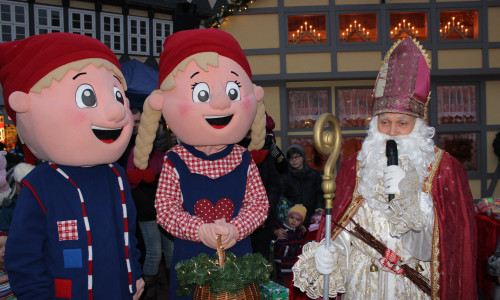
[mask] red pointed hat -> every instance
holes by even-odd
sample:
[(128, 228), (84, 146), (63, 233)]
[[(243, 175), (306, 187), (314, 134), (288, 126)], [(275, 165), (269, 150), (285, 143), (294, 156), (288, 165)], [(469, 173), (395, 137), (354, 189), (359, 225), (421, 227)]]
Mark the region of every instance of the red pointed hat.
[(46, 75), (57, 68), (71, 62), (91, 58), (100, 58), (109, 61), (121, 70), (119, 62), (116, 56), (108, 47), (98, 40), (87, 36), (69, 33), (48, 33), (50, 34), (35, 35), (22, 40), (0, 43), (0, 82), (2, 86), (5, 105), (8, 114), (16, 124), (15, 112), (11, 108), (8, 101), (10, 95), (16, 91), (21, 91), (27, 94), (35, 84)]
[(186, 58), (197, 53), (210, 52), (215, 52), (231, 59), (238, 63), (245, 71), (251, 80), (252, 77), (251, 68), (245, 55), (239, 44), (232, 35), (219, 29), (209, 28), (207, 29), (196, 29), (180, 31), (168, 36), (163, 45), (163, 50), (160, 56), (159, 69), (159, 83), (160, 85), (176, 66)]
[(426, 113), (426, 107), (430, 94), (430, 79), (429, 60), (421, 45), (409, 37), (397, 42), (396, 42), (386, 55), (381, 69), (378, 74), (373, 93), (374, 102), (373, 115), (377, 115), (383, 113), (398, 113), (411, 115), (417, 117), (424, 118)]

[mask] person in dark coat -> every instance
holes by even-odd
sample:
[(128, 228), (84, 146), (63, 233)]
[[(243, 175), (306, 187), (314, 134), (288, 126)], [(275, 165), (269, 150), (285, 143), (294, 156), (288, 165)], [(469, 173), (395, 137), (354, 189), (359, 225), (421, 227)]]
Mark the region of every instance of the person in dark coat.
[(321, 174), (316, 170), (312, 169), (305, 161), (306, 154), (304, 149), (298, 145), (292, 145), (287, 149), (286, 154), (289, 165), (288, 170), (281, 178), (282, 191), (281, 195), (293, 204), (301, 204), (305, 206), (307, 210), (307, 214), (304, 221), (304, 226), (308, 229), (312, 215), (316, 212), (321, 212), (324, 206), (324, 199), (321, 186), (322, 182)]

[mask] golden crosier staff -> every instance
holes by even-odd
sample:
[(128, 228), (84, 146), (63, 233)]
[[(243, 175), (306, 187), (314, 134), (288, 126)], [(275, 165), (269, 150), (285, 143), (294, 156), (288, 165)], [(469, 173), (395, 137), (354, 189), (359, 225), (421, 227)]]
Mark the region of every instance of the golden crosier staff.
[[(335, 164), (340, 153), (341, 139), (341, 134), (340, 125), (337, 119), (333, 114), (327, 113), (321, 115), (315, 123), (313, 135), (314, 143), (317, 150), (324, 155), (329, 155), (327, 162), (325, 163), (323, 175), (322, 188), (324, 194), (325, 202), (325, 246), (328, 250), (331, 242), (331, 227), (332, 205), (332, 201), (335, 196), (336, 185), (335, 182)], [(324, 284), (323, 299), (325, 300), (329, 299), (329, 275), (324, 275)], [(326, 124), (330, 124), (331, 131), (325, 131)]]

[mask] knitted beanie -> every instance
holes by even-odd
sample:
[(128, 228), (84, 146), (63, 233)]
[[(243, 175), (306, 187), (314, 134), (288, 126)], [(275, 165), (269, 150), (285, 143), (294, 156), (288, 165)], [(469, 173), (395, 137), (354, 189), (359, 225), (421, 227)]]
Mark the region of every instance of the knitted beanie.
[(301, 217), (301, 221), (304, 221), (305, 217), (307, 213), (307, 210), (305, 206), (301, 204), (297, 204), (290, 208), (288, 215), (293, 214), (294, 214)]

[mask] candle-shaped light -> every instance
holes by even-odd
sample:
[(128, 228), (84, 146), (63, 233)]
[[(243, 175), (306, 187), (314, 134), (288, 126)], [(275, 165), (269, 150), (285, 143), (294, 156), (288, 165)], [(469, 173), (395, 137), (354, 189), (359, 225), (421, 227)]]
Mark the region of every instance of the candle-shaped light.
[(303, 26), (301, 24), (300, 29), (301, 34), (303, 31)]
[(411, 32), (414, 33), (414, 26), (411, 27)]
[(295, 39), (295, 34), (292, 34), (292, 40), (294, 43)]
[(352, 24), (350, 24), (349, 27), (350, 31), (352, 31)]
[(356, 26), (357, 22), (357, 20), (354, 20), (354, 26)]
[(419, 37), (418, 34), (418, 29), (416, 32), (416, 37), (418, 38)]
[(446, 33), (447, 31), (447, 26), (444, 27), (445, 31)]
[(309, 25), (309, 31), (312, 32), (312, 25)]
[(363, 34), (365, 34), (365, 28), (363, 26), (362, 32), (363, 30)]
[(345, 34), (346, 33), (342, 32), (342, 40), (345, 40)]
[(443, 37), (443, 31), (444, 30), (440, 29), (440, 36)]
[(320, 41), (321, 40), (320, 33), (318, 33), (318, 41)]
[(407, 27), (405, 25), (406, 21), (407, 20), (403, 19), (403, 28)]
[(366, 37), (367, 35), (367, 39), (369, 39), (369, 32), (367, 32)]
[(461, 28), (460, 26), (462, 33), (464, 29), (464, 25), (461, 25)]
[(452, 24), (454, 27), (455, 23), (455, 17), (452, 17), (452, 20), (453, 24)]
[(401, 28), (401, 23), (398, 23), (398, 26), (400, 30)]
[(313, 35), (316, 36), (316, 29), (313, 30)]
[(466, 37), (468, 37), (468, 27), (467, 29), (466, 27), (465, 32)]
[(304, 24), (305, 25), (304, 28), (306, 32), (308, 29), (308, 24), (306, 20)]
[(300, 34), (300, 31), (301, 30), (297, 29), (297, 38)]
[(393, 31), (391, 29), (390, 33), (390, 37), (393, 38)]

